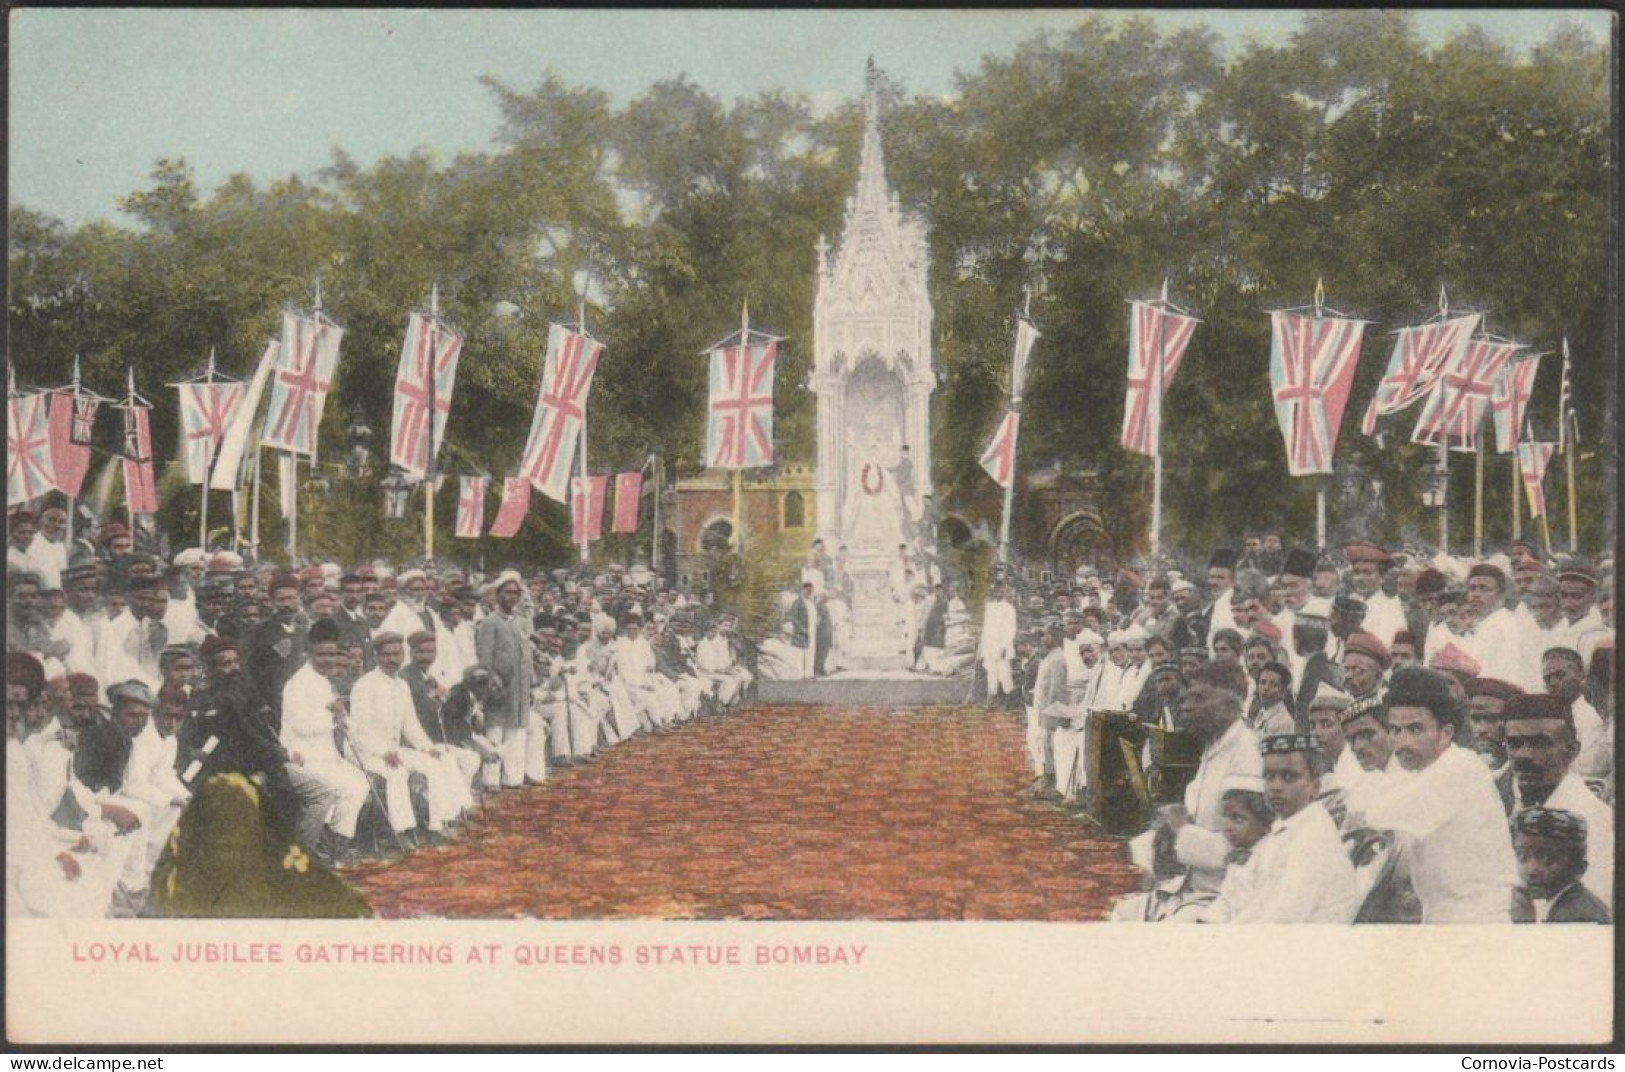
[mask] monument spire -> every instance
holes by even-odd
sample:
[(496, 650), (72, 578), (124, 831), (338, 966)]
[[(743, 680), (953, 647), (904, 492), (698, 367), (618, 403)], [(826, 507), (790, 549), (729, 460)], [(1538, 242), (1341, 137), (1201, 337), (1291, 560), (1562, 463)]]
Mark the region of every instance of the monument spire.
[(866, 69), (865, 128), (860, 160), (857, 206), (859, 213), (883, 211), (889, 201), (885, 175), (879, 125), (880, 108), (879, 95), (880, 77), (873, 56), (869, 56)]

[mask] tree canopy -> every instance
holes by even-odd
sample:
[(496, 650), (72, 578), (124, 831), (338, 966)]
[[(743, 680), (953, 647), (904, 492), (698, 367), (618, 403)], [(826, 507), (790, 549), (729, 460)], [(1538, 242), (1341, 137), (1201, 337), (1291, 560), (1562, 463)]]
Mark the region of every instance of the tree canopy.
[[(1319, 10), (1285, 41), (1224, 50), (1209, 30), (1162, 33), (1148, 19), (1096, 14), (963, 72), (946, 100), (885, 83), (883, 129), (889, 180), (928, 227), (941, 386), (934, 403), (936, 482), (949, 496), (987, 493), (976, 459), (1004, 404), (1012, 313), (1027, 286), (1043, 338), (1032, 357), (1021, 464), (1091, 468), (1127, 495), (1144, 492), (1150, 465), (1118, 448), (1128, 334), (1125, 298), (1170, 288), (1203, 319), (1166, 405), (1167, 533), (1192, 549), (1271, 520), (1300, 535), (1313, 531), (1314, 480), (1289, 478), (1268, 389), (1269, 309), (1304, 304), (1323, 279), (1329, 304), (1372, 320), (1338, 454), (1386, 493), (1369, 535), (1392, 540), (1420, 532), (1420, 452), (1402, 420), (1383, 448), (1358, 433), (1359, 415), (1387, 361), (1388, 331), (1429, 315), (1443, 284), (1457, 306), (1484, 310), (1489, 329), (1547, 351), (1569, 338), (1584, 445), (1580, 483), (1587, 545), (1612, 537), (1614, 328), (1609, 280), (1611, 95), (1608, 51), (1573, 29), (1520, 51), (1477, 30), (1428, 49), (1405, 12)], [(361, 166), (340, 152), (320, 173), (260, 184), (240, 174), (204, 192), (183, 159), (158, 160), (148, 185), (119, 202), (128, 222), (69, 226), (22, 205), (10, 206), (8, 300), (11, 352), (22, 383), (54, 386), (80, 353), (89, 385), (117, 394), (128, 364), (156, 403), (155, 441), (177, 442), (175, 395), (160, 386), (195, 371), (214, 347), (224, 369), (247, 374), (286, 305), (306, 305), (319, 273), (327, 309), (348, 331), (322, 434), (324, 459), (340, 460), (347, 414), (388, 429), (391, 385), (406, 316), (438, 282), (445, 314), (467, 335), (441, 467), (503, 475), (514, 468), (529, 424), (548, 319), (572, 319), (584, 293), (591, 330), (608, 344), (590, 405), (594, 466), (630, 468), (657, 451), (677, 473), (698, 469), (704, 423), (704, 346), (733, 327), (745, 300), (755, 323), (784, 335), (776, 409), (780, 457), (811, 460), (815, 398), (802, 386), (810, 367), (817, 238), (838, 236), (843, 203), (855, 184), (863, 110), (857, 96), (825, 114), (784, 92), (725, 102), (688, 78), (659, 83), (618, 109), (603, 92), (545, 75), (529, 90), (487, 80), (503, 114), (488, 151), (445, 159), (424, 151)], [(480, 546), (516, 560), (559, 555), (568, 536), (562, 508), (533, 506), (524, 541)], [(1554, 434), (1558, 361), (1546, 360), (1531, 409), (1538, 432)], [(1507, 535), (1506, 478), (1491, 481), (1486, 512), (1491, 538)], [(168, 495), (165, 519), (184, 528), (197, 496)], [(1461, 465), (1454, 502), (1470, 503), (1471, 473)]]

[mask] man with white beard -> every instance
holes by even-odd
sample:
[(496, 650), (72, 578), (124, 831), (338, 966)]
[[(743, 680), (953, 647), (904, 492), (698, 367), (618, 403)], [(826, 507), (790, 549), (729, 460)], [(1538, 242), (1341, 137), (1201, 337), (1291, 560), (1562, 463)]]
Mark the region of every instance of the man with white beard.
[(628, 739), (642, 729), (637, 706), (629, 695), (619, 673), (615, 622), (607, 614), (595, 614), (591, 620), (593, 637), (578, 648), (568, 680), (578, 696), (587, 697), (591, 703), (594, 696), (601, 696), (607, 705), (607, 716), (600, 720), (603, 735), (610, 744)]
[(1050, 743), (1057, 791), (1068, 801), (1075, 801), (1079, 794), (1087, 790), (1087, 765), (1084, 760), (1089, 718), (1100, 703), (1098, 696), (1102, 686), (1101, 637), (1092, 631), (1084, 630), (1075, 636), (1075, 656), (1065, 657), (1067, 704), (1063, 707), (1050, 707), (1040, 711), (1045, 717), (1045, 726), (1053, 728)]

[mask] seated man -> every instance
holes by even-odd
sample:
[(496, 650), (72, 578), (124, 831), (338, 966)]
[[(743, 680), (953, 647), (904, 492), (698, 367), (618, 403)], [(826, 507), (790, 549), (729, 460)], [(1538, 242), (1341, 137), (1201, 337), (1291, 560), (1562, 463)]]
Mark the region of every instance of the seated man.
[(1241, 697), (1232, 689), (1227, 671), (1211, 667), (1190, 683), (1180, 710), (1185, 729), (1205, 745), (1197, 771), (1185, 790), (1185, 804), (1161, 807), (1151, 829), (1130, 843), (1134, 861), (1157, 879), (1152, 890), (1121, 903), (1113, 914), (1113, 919), (1195, 922), (1222, 884), (1229, 846), (1222, 833), (1224, 819), (1221, 805), (1227, 780), (1237, 775), (1262, 775), (1263, 766), (1257, 740), (1241, 719)]
[(1614, 830), (1612, 809), (1594, 795), (1572, 767), (1580, 747), (1570, 707), (1555, 695), (1520, 695), (1509, 701), (1505, 709), (1504, 738), (1509, 768), (1496, 780), (1507, 814), (1513, 817), (1534, 806), (1570, 812), (1583, 819), (1587, 830), (1587, 854), (1591, 865), (1584, 883), (1603, 903), (1612, 904)]
[(1509, 922), (1517, 871), (1504, 811), (1492, 774), (1479, 757), (1454, 742), (1464, 716), (1442, 675), (1429, 670), (1408, 668), (1393, 673), (1387, 694), (1387, 720), (1395, 756), (1411, 777), (1386, 780), (1380, 791), (1360, 797), (1363, 823), (1352, 805), (1349, 824), (1394, 832), (1409, 863), (1412, 885), (1419, 900), (1423, 922)]
[(695, 663), (699, 673), (714, 682), (718, 702), (723, 709), (730, 708), (741, 694), (747, 678), (745, 672), (733, 665), (733, 655), (730, 646), (720, 632), (720, 621), (715, 617), (707, 622), (703, 636), (695, 645)]
[(406, 683), (411, 693), (417, 722), (432, 743), (448, 752), (457, 764), (466, 782), (471, 782), (482, 766), (481, 753), (473, 748), (451, 740), (442, 715), (442, 707), (449, 693), (433, 675), (439, 658), (439, 639), (435, 633), (420, 629), (408, 639), (410, 662), (400, 670), (400, 679)]
[(431, 835), (442, 833), (447, 823), (456, 821), (473, 802), (469, 787), (451, 753), (436, 746), (418, 722), (409, 687), (398, 675), (404, 662), (404, 640), (397, 634), (385, 631), (373, 637), (377, 666), (357, 681), (350, 698), (349, 735), (365, 771), (384, 778), (386, 807), (392, 828), (400, 835), (417, 827), (408, 781), (412, 773), (422, 774), (427, 782), (428, 816), (426, 827)]
[(160, 691), (154, 713), (134, 739), (124, 775), (123, 794), (145, 805), (148, 831), (146, 869), (150, 872), (192, 795), (191, 791), (181, 780), (177, 771), (177, 744), (175, 733), (186, 716), (187, 698), (181, 687), (172, 683)]
[(344, 846), (352, 846), (359, 816), (371, 792), (366, 773), (339, 753), (335, 730), (343, 731), (349, 707), (334, 691), (332, 681), (344, 673), (349, 661), (340, 649), (340, 627), (330, 619), (313, 624), (308, 638), (307, 659), (283, 687), (279, 741), (290, 763), (301, 771), (299, 779), (315, 781), (333, 803), (326, 823)]
[(484, 702), (501, 689), (501, 683), (490, 670), (476, 664), (465, 670), (463, 680), (451, 689), (439, 710), (439, 723), (444, 726), (448, 742), (457, 747), (474, 751), (481, 758), (481, 785), (487, 789), (500, 788), (502, 759), (499, 747), (484, 734)]
[(1522, 879), (1520, 907), (1516, 922), (1557, 923), (1610, 923), (1609, 905), (1581, 882), (1588, 869), (1586, 820), (1572, 812), (1533, 806), (1515, 815), (1512, 820), (1514, 846)]
[(1321, 778), (1328, 766), (1314, 738), (1306, 733), (1267, 737), (1262, 744), (1266, 800), (1276, 819), (1268, 834), (1253, 848), (1256, 859), (1248, 898), (1230, 905), (1226, 920), (1215, 920), (1211, 907), (1205, 921), (1240, 923), (1351, 923), (1358, 907), (1354, 871), (1334, 821), (1317, 799)]

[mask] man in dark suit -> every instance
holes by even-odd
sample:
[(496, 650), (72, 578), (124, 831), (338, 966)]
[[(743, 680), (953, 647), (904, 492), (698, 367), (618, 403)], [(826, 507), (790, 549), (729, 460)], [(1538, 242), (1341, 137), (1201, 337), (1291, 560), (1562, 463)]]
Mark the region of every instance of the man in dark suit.
[(280, 731), (283, 689), (289, 679), (304, 664), (307, 650), (306, 629), (300, 625), (300, 582), (294, 574), (285, 573), (276, 575), (271, 584), (272, 617), (254, 628), (248, 635), (244, 650), (246, 668), (260, 700), (269, 710), (268, 718), (273, 729)]
[(1522, 879), (1519, 922), (1607, 924), (1612, 921), (1608, 905), (1580, 882), (1587, 869), (1587, 821), (1573, 812), (1534, 806), (1516, 814), (1512, 820), (1514, 846)]
[(1300, 683), (1293, 707), (1295, 711), (1306, 712), (1310, 701), (1324, 682), (1336, 688), (1343, 687), (1343, 672), (1325, 653), (1329, 631), (1329, 607), (1324, 599), (1311, 599), (1296, 613), (1292, 631), (1292, 641), (1296, 654), (1305, 660), (1300, 676)]
[(801, 595), (790, 608), (789, 618), (793, 631), (792, 644), (803, 652), (803, 677), (821, 676), (828, 645), (833, 636), (826, 607), (814, 594), (814, 586), (810, 581), (802, 585)]

